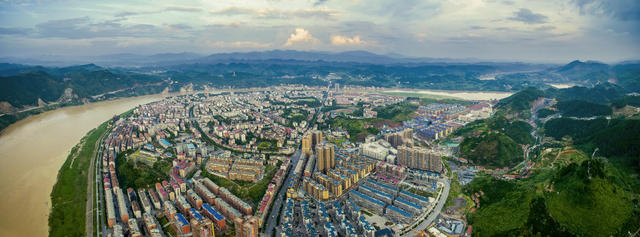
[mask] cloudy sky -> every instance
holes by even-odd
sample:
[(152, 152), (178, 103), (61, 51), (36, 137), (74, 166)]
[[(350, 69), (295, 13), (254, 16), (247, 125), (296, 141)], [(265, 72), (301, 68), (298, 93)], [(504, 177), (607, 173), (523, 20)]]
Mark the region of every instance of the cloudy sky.
[(473, 58), (492, 60), (512, 60), (536, 62), (565, 62), (576, 59), (611, 62), (640, 58), (640, 0), (421, 0), (282, 0), (248, 1), (219, 0), (197, 1), (188, 0), (176, 1), (94, 0), (72, 1), (63, 0), (17, 1), (0, 0), (0, 57), (77, 56), (129, 53), (144, 54), (190, 52), (205, 54), (224, 52), (285, 49), (329, 51), (365, 50), (382, 54), (398, 54), (417, 57)]

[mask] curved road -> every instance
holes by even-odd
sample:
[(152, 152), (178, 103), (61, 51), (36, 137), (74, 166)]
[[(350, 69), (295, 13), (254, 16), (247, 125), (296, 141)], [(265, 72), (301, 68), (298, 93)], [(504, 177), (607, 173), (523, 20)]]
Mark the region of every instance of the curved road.
[(449, 194), (450, 186), (450, 182), (449, 178), (445, 178), (441, 180), (444, 186), (437, 203), (435, 207), (429, 215), (425, 221), (424, 221), (419, 225), (408, 232), (404, 235), (401, 236), (404, 236), (411, 237), (416, 236), (417, 230), (418, 232), (422, 230), (423, 230), (428, 226), (437, 218), (446, 202), (447, 198)]

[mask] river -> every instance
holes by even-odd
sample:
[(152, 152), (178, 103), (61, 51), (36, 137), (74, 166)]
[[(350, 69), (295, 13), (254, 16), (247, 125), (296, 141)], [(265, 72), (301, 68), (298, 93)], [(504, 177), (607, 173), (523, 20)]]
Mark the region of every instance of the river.
[(0, 135), (0, 236), (48, 236), (48, 215), (50, 211), (50, 194), (57, 177), (58, 172), (72, 147), (76, 145), (86, 133), (114, 115), (122, 113), (139, 105), (148, 103), (162, 99), (167, 95), (151, 95), (106, 101), (70, 107), (65, 107), (26, 118), (6, 128)]

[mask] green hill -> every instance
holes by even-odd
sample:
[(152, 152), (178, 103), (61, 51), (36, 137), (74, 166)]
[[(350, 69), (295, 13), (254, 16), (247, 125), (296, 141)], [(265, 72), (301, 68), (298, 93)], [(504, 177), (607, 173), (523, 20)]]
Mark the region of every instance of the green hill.
[(477, 137), (469, 137), (464, 140), (460, 146), (460, 150), (467, 156), (467, 158), (475, 162), (476, 164), (485, 166), (502, 168), (503, 167), (514, 165), (523, 160), (523, 149), (515, 141), (508, 136), (502, 133), (491, 132), (489, 133), (485, 133)]
[(616, 108), (620, 108), (624, 107), (628, 105), (638, 107), (640, 106), (640, 96), (625, 96), (625, 97), (618, 99), (612, 102), (612, 106)]
[(531, 106), (531, 103), (541, 97), (544, 97), (544, 92), (536, 88), (532, 87), (528, 87), (508, 97), (503, 99), (496, 105), (496, 109), (500, 112), (508, 114), (516, 114), (523, 115), (523, 117), (527, 117), (527, 113), (528, 113)]
[(36, 106), (39, 98), (47, 102), (53, 102), (59, 99), (67, 88), (72, 89), (72, 94), (76, 95), (79, 99), (123, 89), (152, 85), (156, 86), (163, 83), (161, 79), (155, 76), (105, 69), (92, 64), (62, 68), (42, 68), (38, 67), (31, 70), (27, 69), (20, 71), (16, 71), (14, 75), (0, 76), (0, 101), (6, 101), (14, 107), (19, 108), (26, 106)]
[(567, 101), (561, 101), (557, 103), (556, 107), (560, 112), (563, 116), (576, 117), (583, 117), (604, 116), (611, 115), (613, 111), (610, 106), (599, 104), (593, 103), (581, 100), (569, 100)]
[(561, 75), (565, 78), (577, 81), (584, 81), (592, 83), (603, 82), (607, 81), (610, 77), (610, 66), (606, 64), (598, 62), (592, 61), (581, 62), (581, 61), (576, 60), (555, 70), (555, 72)]
[(573, 163), (565, 167), (536, 172), (531, 178), (518, 181), (506, 181), (487, 176), (477, 178), (464, 188), (465, 194), (470, 195), (480, 191), (485, 193), (479, 197), (480, 206), (475, 213), (468, 214), (468, 222), (474, 226), (474, 236), (616, 236), (625, 235), (627, 231), (633, 231), (640, 227), (638, 208), (631, 193), (615, 184), (610, 177), (612, 166), (608, 166), (599, 160), (585, 160), (580, 163)]
[(551, 119), (544, 125), (545, 131), (545, 135), (550, 136), (556, 139), (560, 139), (566, 136), (572, 138), (575, 144), (580, 146), (587, 152), (591, 152), (597, 147), (603, 156), (617, 156), (640, 157), (640, 120), (634, 119), (614, 119), (608, 120), (604, 118), (600, 118), (589, 120), (581, 120), (566, 118)]
[(534, 137), (529, 133), (534, 129), (531, 125), (524, 121), (520, 120), (513, 121), (509, 120), (502, 116), (496, 116), (489, 119), (487, 123), (488, 127), (493, 130), (501, 132), (505, 134), (519, 144), (532, 144), (534, 141)]
[(621, 231), (621, 227), (626, 223), (631, 216), (633, 207), (629, 193), (607, 179), (604, 162), (597, 160), (586, 160), (579, 164), (573, 163), (559, 170), (553, 179), (553, 191), (546, 194), (547, 203), (550, 215), (570, 232), (578, 236), (609, 236)]
[(603, 104), (608, 103), (623, 97), (627, 90), (624, 88), (618, 85), (607, 83), (605, 82), (592, 87), (588, 87), (576, 86), (568, 88), (560, 89), (550, 88), (545, 91), (547, 96), (555, 98), (560, 101), (575, 100), (581, 100), (593, 103)]

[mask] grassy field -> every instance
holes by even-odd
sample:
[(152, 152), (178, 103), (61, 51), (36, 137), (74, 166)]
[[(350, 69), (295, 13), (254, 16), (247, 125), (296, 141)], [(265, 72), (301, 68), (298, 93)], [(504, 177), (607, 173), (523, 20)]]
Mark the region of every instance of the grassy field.
[(87, 176), (91, 158), (93, 157), (95, 144), (98, 140), (107, 130), (107, 123), (105, 122), (97, 128), (90, 131), (81, 139), (80, 143), (73, 148), (70, 153), (58, 174), (57, 181), (52, 190), (51, 196), (52, 208), (49, 217), (49, 236), (83, 236), (85, 231), (85, 212), (87, 193)]

